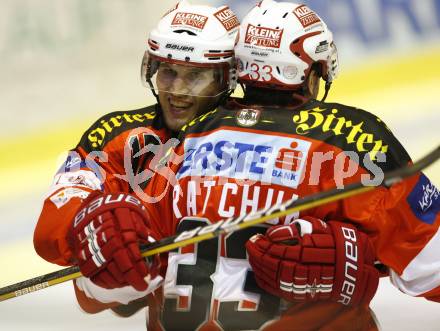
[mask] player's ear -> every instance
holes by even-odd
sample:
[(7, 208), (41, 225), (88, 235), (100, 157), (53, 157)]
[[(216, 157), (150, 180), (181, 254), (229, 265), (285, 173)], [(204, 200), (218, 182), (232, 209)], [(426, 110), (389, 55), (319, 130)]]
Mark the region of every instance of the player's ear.
[(315, 99), (317, 98), (319, 91), (320, 76), (318, 70), (317, 72), (316, 68), (312, 68), (308, 77), (306, 84), (306, 93), (311, 97)]

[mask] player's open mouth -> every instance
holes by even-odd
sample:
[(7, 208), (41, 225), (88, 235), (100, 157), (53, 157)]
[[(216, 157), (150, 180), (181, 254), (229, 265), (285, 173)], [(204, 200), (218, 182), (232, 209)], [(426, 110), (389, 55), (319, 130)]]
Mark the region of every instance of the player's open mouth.
[(193, 104), (189, 102), (175, 101), (173, 101), (169, 100), (170, 110), (172, 113), (176, 114), (180, 114), (185, 112), (192, 107)]
[(184, 104), (174, 103), (170, 103), (170, 104), (173, 108), (182, 109), (186, 109), (190, 107), (191, 107), (192, 104)]

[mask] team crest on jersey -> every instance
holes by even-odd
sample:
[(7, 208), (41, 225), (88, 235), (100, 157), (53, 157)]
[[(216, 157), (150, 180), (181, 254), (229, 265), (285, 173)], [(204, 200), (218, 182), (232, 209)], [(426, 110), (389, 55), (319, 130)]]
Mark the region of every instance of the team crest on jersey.
[(409, 204), (412, 211), (417, 218), (423, 222), (429, 224), (433, 224), (435, 220), (437, 215), (440, 211), (440, 192), (430, 181), (425, 175), (421, 174), (419, 179), (417, 183), (408, 197), (407, 201)]
[(181, 26), (195, 28), (202, 31), (208, 19), (208, 17), (207, 16), (191, 13), (182, 12), (178, 12), (173, 19), (171, 25), (176, 26)]
[(305, 165), (311, 143), (307, 141), (293, 138), (275, 135), (266, 135), (230, 130), (221, 130), (202, 137), (187, 137), (184, 142), (184, 160), (177, 174), (177, 179), (192, 176), (196, 177), (211, 176), (256, 181), (284, 186), (295, 189), (299, 184)]
[(261, 112), (260, 110), (252, 109), (243, 109), (239, 111), (238, 110), (236, 117), (236, 121), (240, 126), (247, 127), (253, 126), (258, 123), (258, 122)]

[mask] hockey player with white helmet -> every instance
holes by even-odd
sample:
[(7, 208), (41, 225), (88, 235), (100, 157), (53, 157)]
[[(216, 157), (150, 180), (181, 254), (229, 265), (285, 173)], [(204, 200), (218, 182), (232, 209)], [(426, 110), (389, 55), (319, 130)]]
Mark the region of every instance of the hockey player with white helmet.
[[(166, 257), (144, 266), (134, 244), (170, 236), (248, 214), (283, 202), (359, 181), (374, 174), (398, 168), (411, 162), (408, 154), (380, 120), (367, 112), (351, 107), (316, 100), (321, 77), (326, 81), (326, 95), (338, 71), (337, 52), (331, 33), (319, 16), (305, 5), (263, 0), (244, 19), (236, 48), (239, 79), (244, 89), (244, 98), (231, 98), (214, 109), (215, 105), (223, 101), (234, 81), (230, 53), (220, 42), (202, 51), (199, 45), (203, 35), (199, 30), (218, 19), (228, 35), (236, 30), (236, 20), (225, 6), (214, 10), (211, 15), (181, 5), (162, 19), (167, 23), (151, 32), (142, 71), (143, 82), (158, 95), (164, 122), (175, 135), (177, 130), (180, 143), (167, 161), (175, 181), (170, 185), (165, 177), (154, 175), (146, 185), (145, 191), (165, 191), (164, 198), (154, 204), (143, 204), (125, 195), (93, 196), (85, 201), (73, 197), (67, 204), (57, 196), (58, 185), (46, 201), (36, 234), (37, 251), (50, 261), (63, 264), (78, 263), (87, 277), (78, 282), (76, 289), (81, 308), (93, 313), (110, 307), (125, 317), (148, 304), (148, 330), (290, 330), (342, 330), (371, 331), (379, 329), (368, 306), (377, 289), (379, 275), (375, 260), (387, 267), (392, 278), (402, 291), (439, 301), (440, 292), (433, 248), (438, 246), (438, 200), (420, 205), (426, 186), (431, 192), (435, 189), (422, 173), (398, 185), (378, 188), (371, 192), (269, 221), (261, 226), (256, 226), (177, 249)], [(99, 145), (105, 126), (125, 119), (131, 125), (141, 117), (118, 115), (97, 123), (83, 138), (81, 148)], [(108, 177), (104, 183), (104, 192), (128, 192), (129, 188), (113, 176), (121, 165), (121, 156), (114, 153), (112, 140), (103, 143), (117, 162), (105, 168)], [(86, 190), (77, 177), (71, 177), (76, 184), (75, 189)], [(136, 170), (145, 170), (145, 160), (138, 159)], [(148, 143), (134, 137), (138, 150)], [(188, 72), (195, 67), (207, 69), (194, 75)], [(60, 174), (61, 183), (67, 183), (66, 175)], [(96, 186), (87, 191), (103, 189)], [(66, 243), (66, 232), (71, 242)]]
[[(158, 311), (150, 311), (150, 320), (156, 320), (164, 330), (338, 330), (372, 331), (379, 329), (369, 305), (377, 290), (380, 272), (388, 273), (402, 291), (436, 301), (440, 301), (440, 282), (435, 278), (439, 271), (434, 247), (438, 246), (439, 199), (424, 203), (428, 192), (438, 192), (422, 173), (391, 187), (380, 186), (377, 175), (407, 165), (411, 158), (385, 125), (377, 117), (360, 109), (316, 100), (319, 90), (319, 79), (324, 78), (328, 91), (338, 71), (337, 51), (330, 31), (316, 13), (301, 4), (263, 0), (246, 15), (241, 25), (238, 43), (235, 48), (240, 83), (244, 86), (244, 98), (232, 98), (224, 105), (195, 119), (179, 132), (180, 144), (173, 150), (182, 162), (169, 161), (177, 183), (167, 187), (167, 194), (154, 207), (147, 205), (150, 221), (161, 226), (161, 236), (166, 237), (182, 233), (186, 235), (208, 224), (212, 229), (223, 220), (235, 220), (262, 209), (268, 210), (281, 202), (295, 199), (367, 179), (367, 184), (379, 186), (373, 191), (283, 217), (275, 217), (262, 226), (254, 226), (170, 252)], [(153, 176), (148, 186), (157, 188), (165, 185), (162, 176)]]
[[(34, 243), (37, 253), (46, 260), (61, 265), (78, 265), (84, 277), (76, 280), (75, 289), (84, 310), (91, 313), (107, 308), (112, 308), (146, 296), (161, 285), (163, 266), (157, 258), (147, 264), (139, 252), (139, 244), (153, 241), (159, 238), (159, 232), (155, 225), (150, 223), (142, 200), (142, 194), (134, 195), (133, 176), (154, 168), (154, 154), (140, 152), (149, 146), (166, 144), (180, 128), (201, 114), (211, 111), (228, 97), (236, 83), (233, 61), (233, 51), (239, 26), (238, 17), (226, 6), (193, 5), (186, 0), (182, 0), (166, 13), (149, 35), (141, 72), (143, 82), (157, 98), (157, 104), (136, 110), (114, 112), (101, 117), (85, 132), (76, 148), (70, 151), (67, 159), (57, 173), (45, 201), (34, 235)], [(148, 178), (136, 183), (136, 188), (142, 191)]]
[(333, 40), (333, 35), (323, 20), (305, 5), (283, 2), (278, 3), (266, 0), (254, 8), (246, 16), (242, 24), (239, 42), (235, 50), (238, 55), (240, 81), (245, 83), (247, 87), (257, 87), (270, 88), (277, 90), (296, 91), (302, 88), (306, 94), (307, 79), (316, 79), (309, 76), (317, 74), (326, 81), (326, 93), (338, 73), (338, 61), (337, 50)]
[(239, 22), (234, 13), (227, 7), (220, 8), (190, 5), (185, 1), (181, 1), (178, 5), (177, 11), (173, 11), (162, 18), (155, 29), (151, 31), (148, 41), (148, 48), (145, 53), (142, 65), (142, 80), (145, 86), (151, 89), (161, 105), (165, 122), (169, 129), (176, 131), (195, 116), (213, 109), (234, 90), (236, 83), (235, 67), (233, 63), (233, 48), (236, 38)]
[(323, 20), (307, 6), (293, 3), (264, 0), (247, 14), (242, 23), (240, 33), (240, 39), (235, 49), (238, 59), (239, 79), (248, 88), (260, 87), (274, 91), (286, 91), (296, 92), (294, 96), (311, 96), (316, 97), (319, 86), (319, 78), (325, 79), (326, 89), (323, 99), (324, 101), (332, 83), (336, 77), (339, 69), (337, 49), (333, 40), (333, 35)]
[[(330, 291), (325, 289), (326, 280), (324, 269), (317, 271), (306, 255), (298, 256), (298, 246), (285, 243), (303, 241), (305, 250), (311, 243), (304, 242), (309, 233), (322, 233), (321, 225), (317, 223), (316, 218), (325, 220), (337, 238), (334, 219), (356, 226), (358, 243), (357, 252), (351, 257), (359, 262), (359, 251), (365, 249), (364, 253), (375, 254), (376, 266), (382, 266), (390, 276), (392, 283), (403, 292), (413, 296), (421, 296), (433, 301), (440, 302), (440, 281), (434, 281), (439, 271), (438, 260), (432, 246), (438, 245), (440, 198), (430, 198), (429, 207), (424, 208), (427, 191), (439, 192), (422, 172), (400, 185), (389, 187), (379, 186), (375, 192), (344, 200), (342, 203), (306, 212), (304, 219), (313, 215), (315, 219), (299, 220), (288, 226), (283, 225), (270, 228), (265, 235), (255, 235), (246, 245), (249, 260), (259, 287), (290, 302), (311, 302), (327, 297), (344, 305), (350, 305), (364, 295), (370, 298), (356, 302), (360, 305), (367, 305), (376, 291), (375, 273), (368, 262), (362, 267), (367, 280), (363, 285), (361, 268), (351, 275), (349, 263), (339, 270), (337, 258)], [(351, 157), (349, 163), (355, 161), (361, 169), (349, 179), (359, 179), (360, 172), (374, 173), (370, 167), (371, 161), (383, 171), (389, 171), (412, 162), (406, 151), (379, 118), (362, 110), (334, 103), (324, 103), (331, 85), (338, 73), (338, 56), (332, 34), (319, 16), (304, 4), (263, 0), (246, 15), (241, 24), (240, 37), (235, 49), (238, 63), (239, 81), (244, 85), (245, 95), (243, 104), (251, 108), (274, 111), (286, 108), (291, 110), (291, 125), (298, 138), (321, 142), (314, 152), (331, 153), (326, 168), (338, 167), (334, 147)], [(359, 311), (357, 317), (347, 318), (347, 312), (341, 310), (328, 320), (324, 317), (315, 319), (313, 330), (376, 330), (375, 322)], [(320, 182), (321, 188), (326, 186), (326, 177), (322, 170), (318, 179), (312, 177), (314, 164), (312, 159), (311, 169), (304, 177)], [(320, 78), (325, 81), (325, 92), (321, 102), (314, 100), (318, 95)], [(369, 251), (368, 239), (363, 243), (359, 240), (365, 233), (371, 241), (373, 250)], [(308, 307), (297, 308), (297, 313), (307, 315)], [(300, 265), (301, 260), (310, 266), (307, 271)], [(344, 249), (338, 253), (338, 243), (336, 239), (336, 254), (343, 254)], [(336, 170), (332, 181), (338, 185)], [(345, 256), (350, 255), (345, 242)], [(317, 310), (326, 311), (319, 304)], [(290, 120), (287, 116), (279, 122)], [(317, 245), (319, 240), (314, 241), (313, 246)], [(310, 313), (316, 309), (311, 306)]]

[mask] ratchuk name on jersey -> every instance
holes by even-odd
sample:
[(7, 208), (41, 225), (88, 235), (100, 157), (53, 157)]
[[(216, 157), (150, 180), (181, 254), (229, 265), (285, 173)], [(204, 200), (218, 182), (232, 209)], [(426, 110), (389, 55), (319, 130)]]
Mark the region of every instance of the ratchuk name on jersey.
[(214, 176), (235, 179), (246, 179), (280, 185), (294, 188), (298, 186), (311, 143), (305, 140), (276, 136), (260, 135), (252, 133), (227, 130), (223, 130), (212, 133), (208, 136), (190, 137), (186, 138), (184, 145), (185, 158), (177, 175), (177, 179), (189, 176), (199, 177), (204, 176)]

